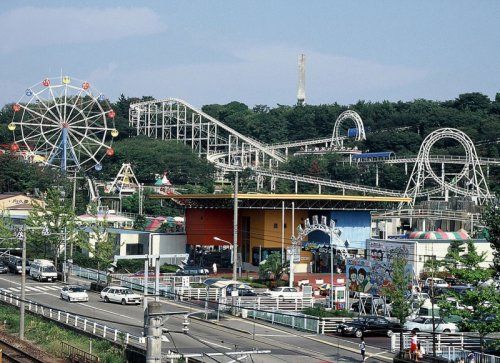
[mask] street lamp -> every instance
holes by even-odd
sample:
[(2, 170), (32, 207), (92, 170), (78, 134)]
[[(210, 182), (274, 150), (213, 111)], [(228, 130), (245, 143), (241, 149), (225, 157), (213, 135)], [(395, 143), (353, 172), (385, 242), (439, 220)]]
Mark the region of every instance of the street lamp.
[(31, 230), (42, 229), (42, 235), (46, 236), (50, 234), (48, 229), (46, 226), (42, 227), (36, 227), (24, 226), (24, 228), (18, 230), (16, 234), (17, 238), (22, 241), (22, 260), (21, 283), (21, 291), (20, 314), (20, 318), (19, 325), (20, 323), (19, 334), (19, 338), (24, 341), (25, 304), (25, 296), (26, 274), (26, 231)]
[(231, 263), (233, 266), (233, 280), (237, 281), (237, 271), (235, 267), (236, 265), (235, 261), (237, 261), (236, 250), (236, 243), (234, 243), (234, 244), (228, 241), (222, 239), (218, 237), (213, 237), (213, 240), (220, 242), (222, 242), (229, 245), (232, 250), (231, 257)]

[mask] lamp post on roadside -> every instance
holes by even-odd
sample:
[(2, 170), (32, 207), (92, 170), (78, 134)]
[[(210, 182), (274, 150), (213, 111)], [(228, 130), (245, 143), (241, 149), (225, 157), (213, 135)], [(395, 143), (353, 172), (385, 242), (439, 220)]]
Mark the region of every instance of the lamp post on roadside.
[(50, 234), (47, 227), (33, 227), (25, 226), (16, 233), (17, 238), (22, 241), (22, 259), (21, 282), (21, 300), (20, 305), (19, 338), (24, 341), (25, 313), (25, 296), (26, 274), (26, 231), (31, 230), (42, 229), (42, 235), (46, 236)]
[(231, 254), (231, 262), (233, 266), (233, 275), (232, 279), (236, 281), (237, 279), (237, 269), (235, 268), (236, 264), (235, 262), (236, 260), (234, 251), (235, 246), (230, 242), (222, 239), (218, 237), (213, 237), (213, 240), (220, 242), (222, 242), (229, 245), (232, 253)]

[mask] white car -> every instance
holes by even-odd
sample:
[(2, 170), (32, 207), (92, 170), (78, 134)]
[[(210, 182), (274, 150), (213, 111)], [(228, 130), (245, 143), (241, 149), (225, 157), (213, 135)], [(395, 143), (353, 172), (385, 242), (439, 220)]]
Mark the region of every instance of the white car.
[(66, 300), (69, 302), (88, 302), (89, 300), (88, 294), (87, 294), (86, 290), (81, 287), (77, 286), (66, 286), (61, 289), (60, 296), (61, 300)]
[(436, 288), (448, 288), (449, 286), (449, 285), (444, 279), (438, 278), (434, 278), (430, 277), (425, 280), (425, 285), (426, 287), (430, 287), (434, 286)]
[[(432, 317), (425, 317), (421, 316), (414, 319), (405, 323), (404, 329), (409, 331), (413, 331), (432, 332), (433, 330), (433, 324)], [(436, 332), (441, 333), (455, 333), (459, 331), (458, 327), (453, 323), (447, 323), (441, 318), (435, 318)]]
[(303, 297), (303, 293), (297, 290), (296, 288), (292, 287), (278, 287), (270, 290), (266, 290), (263, 294), (271, 297), (284, 299), (301, 298)]
[(459, 303), (457, 299), (453, 297), (446, 297), (446, 302), (450, 303), (452, 306), (458, 310), (467, 310), (472, 311), (475, 309), (471, 306), (465, 306)]
[(103, 289), (100, 294), (101, 298), (106, 302), (112, 302), (121, 303), (122, 305), (131, 304), (140, 304), (142, 301), (142, 296), (133, 292), (130, 288), (123, 287), (117, 286), (111, 286)]

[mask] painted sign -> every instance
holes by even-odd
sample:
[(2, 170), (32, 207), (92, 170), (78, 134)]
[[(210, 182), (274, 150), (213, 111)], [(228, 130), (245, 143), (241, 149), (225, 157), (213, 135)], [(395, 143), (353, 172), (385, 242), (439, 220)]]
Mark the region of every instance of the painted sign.
[(346, 268), (347, 282), (349, 290), (350, 291), (366, 293), (370, 293), (371, 289), (371, 265), (369, 260), (357, 258), (348, 258), (346, 264)]

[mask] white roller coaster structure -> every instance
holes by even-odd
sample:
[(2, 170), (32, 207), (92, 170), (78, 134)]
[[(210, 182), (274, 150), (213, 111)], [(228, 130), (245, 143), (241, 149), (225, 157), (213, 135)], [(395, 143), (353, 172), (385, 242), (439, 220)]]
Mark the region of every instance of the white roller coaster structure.
[[(367, 194), (394, 196), (408, 196), (414, 199), (451, 191), (456, 194), (469, 196), (481, 202), (490, 197), (473, 143), (465, 134), (452, 128), (442, 132), (435, 131), (424, 142), (418, 158), (404, 162), (415, 162), (414, 172), (411, 177), (406, 192), (348, 183), (309, 176), (298, 175), (275, 170), (278, 163), (286, 161), (286, 155), (278, 150), (321, 141), (331, 150), (342, 148), (345, 137), (341, 135), (341, 124), (348, 119), (354, 120), (357, 130), (355, 140), (364, 140), (366, 136), (361, 117), (353, 110), (344, 111), (336, 120), (332, 137), (327, 139), (309, 140), (276, 145), (266, 145), (252, 138), (245, 136), (184, 101), (176, 98), (161, 99), (130, 104), (129, 123), (136, 133), (163, 140), (176, 140), (192, 148), (195, 153), (215, 164), (222, 175), (228, 172), (250, 168), (254, 171), (258, 188), (263, 188), (264, 178), (271, 178), (271, 190), (275, 190), (277, 179), (294, 181), (296, 193), (298, 182), (318, 185), (318, 190), (321, 194), (321, 186)], [(435, 141), (446, 137), (456, 138), (464, 147), (467, 156), (459, 161), (466, 165), (458, 177), (462, 183), (467, 178), (468, 188), (443, 182), (444, 178), (439, 178), (430, 167), (435, 158), (428, 153)], [(429, 190), (423, 189), (424, 180), (430, 178), (438, 182), (438, 186)], [(438, 161), (444, 164), (450, 161), (455, 164), (457, 160), (444, 157)], [(492, 165), (499, 161), (493, 160)]]
[[(455, 194), (469, 197), (481, 204), (492, 197), (480, 164), (474, 144), (470, 138), (463, 132), (459, 130), (451, 128), (442, 128), (430, 133), (424, 140), (421, 146), (404, 194), (406, 196), (412, 198), (414, 204), (417, 197), (421, 195), (441, 193), (447, 201), (450, 192)], [(440, 177), (437, 175), (431, 164), (432, 157), (430, 153), (435, 143), (443, 139), (452, 139), (458, 141), (465, 150), (465, 158), (462, 164), (464, 165), (462, 169), (459, 173), (453, 174), (453, 178), (450, 182), (445, 179), (444, 163), (442, 164)], [(431, 188), (426, 192), (424, 188), (426, 183), (431, 184)]]

